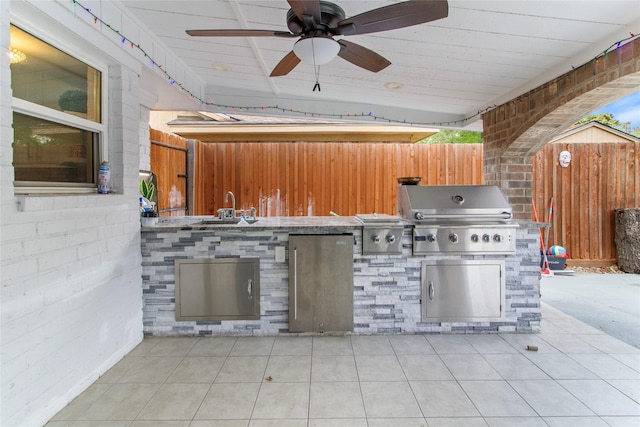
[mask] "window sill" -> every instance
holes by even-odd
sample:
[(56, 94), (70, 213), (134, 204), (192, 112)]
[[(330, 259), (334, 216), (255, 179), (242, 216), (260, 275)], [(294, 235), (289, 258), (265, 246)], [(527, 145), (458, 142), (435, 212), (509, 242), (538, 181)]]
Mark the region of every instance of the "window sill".
[(101, 207), (106, 204), (119, 203), (123, 195), (114, 193), (104, 194), (98, 194), (94, 192), (92, 193), (79, 193), (75, 194), (65, 193), (55, 194), (51, 193), (43, 194), (16, 194), (15, 196), (18, 212), (32, 212), (84, 208), (91, 206)]

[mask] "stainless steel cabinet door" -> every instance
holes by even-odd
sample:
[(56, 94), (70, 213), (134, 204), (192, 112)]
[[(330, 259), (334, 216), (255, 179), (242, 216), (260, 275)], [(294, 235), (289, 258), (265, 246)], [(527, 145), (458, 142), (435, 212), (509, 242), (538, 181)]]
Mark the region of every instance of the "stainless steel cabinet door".
[(289, 330), (293, 332), (344, 332), (353, 330), (353, 235), (289, 235)]
[(434, 261), (424, 261), (422, 265), (422, 321), (492, 321), (499, 320), (504, 317), (505, 291), (505, 262), (500, 260), (438, 260)]
[(176, 286), (176, 320), (224, 320), (241, 319), (254, 320), (260, 318), (259, 265), (259, 258), (216, 258), (212, 259), (194, 259), (176, 260), (175, 264)]

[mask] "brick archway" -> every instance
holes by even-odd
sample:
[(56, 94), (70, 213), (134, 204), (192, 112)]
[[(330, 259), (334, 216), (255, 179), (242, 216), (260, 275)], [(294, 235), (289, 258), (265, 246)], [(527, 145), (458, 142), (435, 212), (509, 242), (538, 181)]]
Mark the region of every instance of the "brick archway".
[(581, 118), (618, 99), (640, 90), (640, 38), (632, 41), (605, 56), (591, 61), (567, 73), (483, 114), (484, 162), (484, 183), (498, 185), (508, 198), (513, 207), (515, 218), (522, 219), (531, 219), (532, 177), (533, 155), (547, 143)]

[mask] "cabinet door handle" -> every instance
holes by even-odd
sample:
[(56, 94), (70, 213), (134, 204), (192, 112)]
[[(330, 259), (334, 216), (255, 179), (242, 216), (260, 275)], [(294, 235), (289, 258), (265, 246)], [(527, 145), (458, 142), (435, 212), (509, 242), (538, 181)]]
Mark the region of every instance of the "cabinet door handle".
[(435, 294), (435, 290), (434, 285), (432, 281), (429, 281), (429, 286), (428, 290), (429, 300), (432, 301), (433, 301)]
[(248, 299), (251, 300), (253, 299), (252, 290), (253, 292), (253, 279), (248, 279), (248, 285), (247, 289), (248, 295)]
[(293, 274), (294, 278), (293, 277), (294, 283), (294, 290), (293, 294), (294, 302), (294, 320), (297, 320), (297, 248), (294, 248)]

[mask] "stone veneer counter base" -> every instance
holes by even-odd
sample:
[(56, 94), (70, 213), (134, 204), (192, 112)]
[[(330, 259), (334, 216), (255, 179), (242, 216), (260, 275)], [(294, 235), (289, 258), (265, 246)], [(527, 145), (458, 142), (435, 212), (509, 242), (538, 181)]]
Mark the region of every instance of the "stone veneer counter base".
[[(412, 227), (407, 224), (404, 229), (402, 255), (362, 255), (362, 226), (354, 217), (292, 217), (260, 218), (255, 224), (231, 225), (201, 225), (196, 223), (214, 217), (178, 217), (161, 220), (157, 226), (141, 228), (141, 245), (143, 273), (143, 315), (144, 333), (148, 336), (269, 335), (288, 334), (288, 255), (284, 262), (276, 262), (276, 247), (288, 247), (289, 234), (353, 233), (354, 237), (354, 334), (475, 333), (508, 332), (538, 332), (540, 327), (540, 307), (539, 230), (536, 223), (522, 222), (516, 231), (516, 253), (512, 255), (440, 255), (414, 256), (412, 252)], [(260, 258), (261, 316), (260, 320), (208, 321), (175, 321), (175, 287), (174, 264), (176, 259), (242, 257)], [(505, 318), (494, 322), (421, 322), (421, 263), (427, 260), (451, 259), (504, 260), (506, 265)]]

